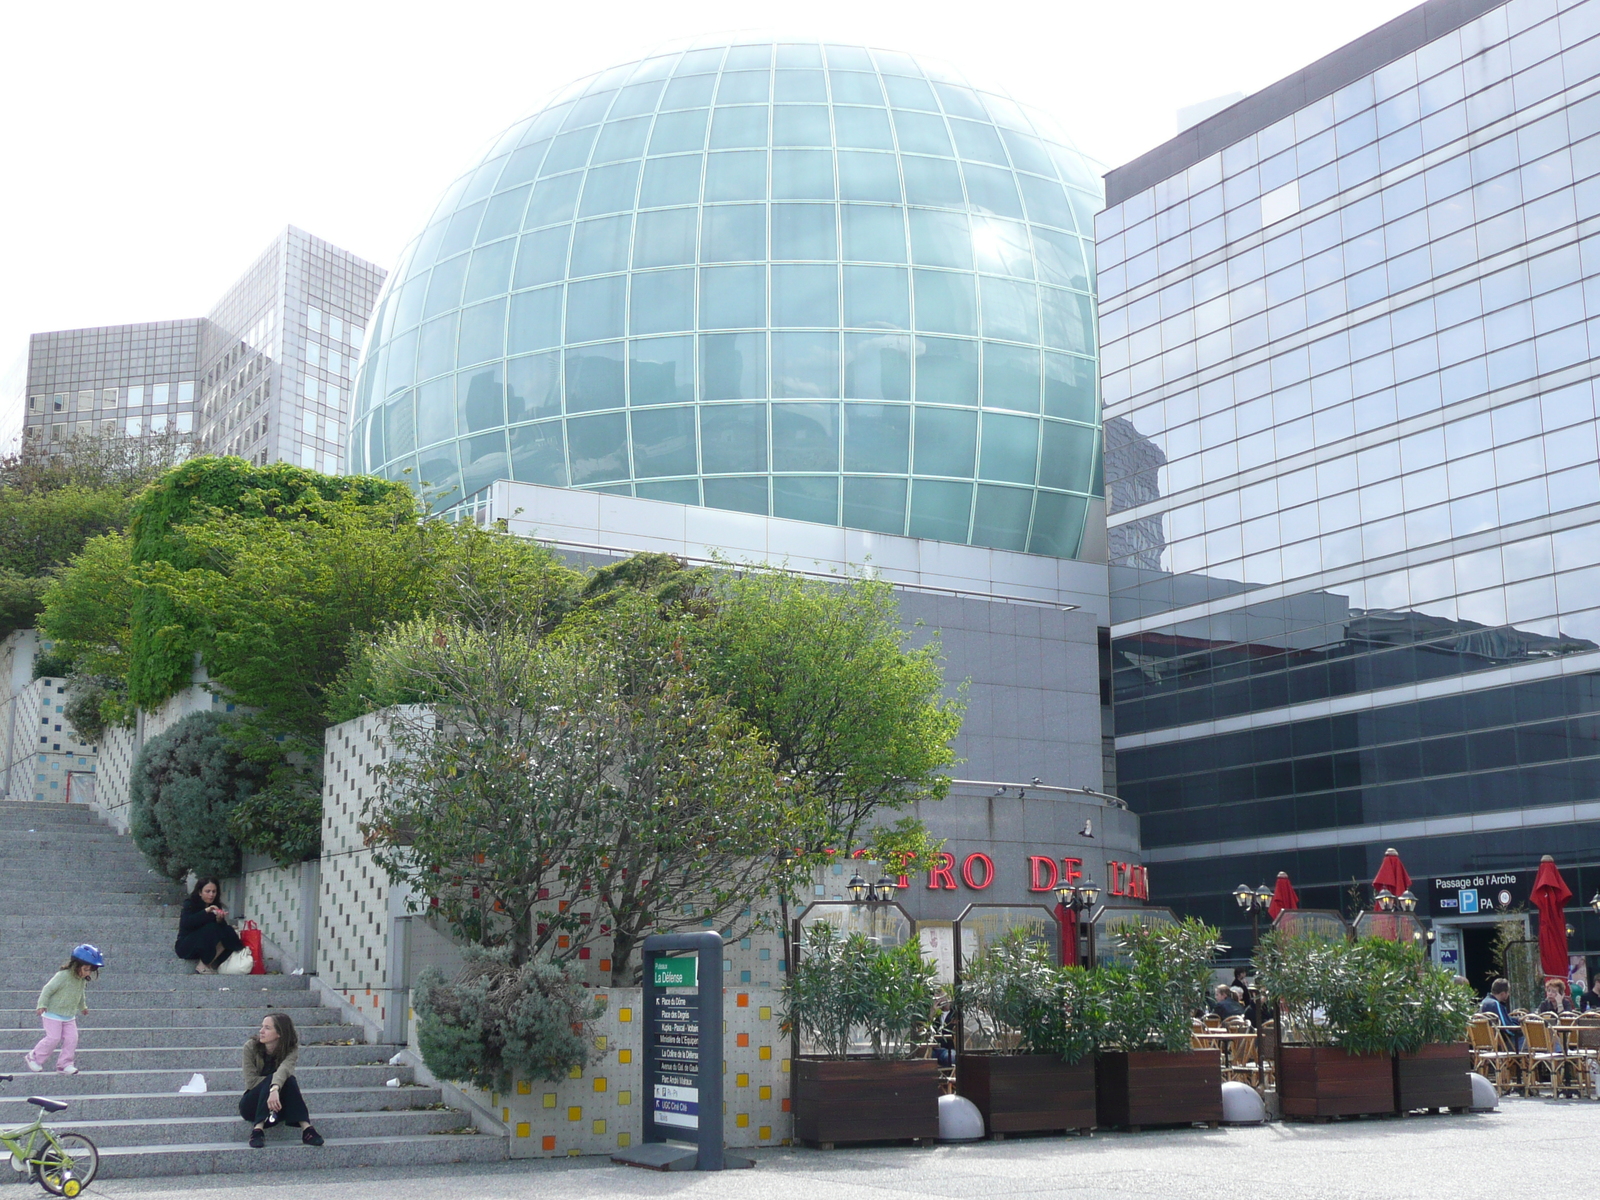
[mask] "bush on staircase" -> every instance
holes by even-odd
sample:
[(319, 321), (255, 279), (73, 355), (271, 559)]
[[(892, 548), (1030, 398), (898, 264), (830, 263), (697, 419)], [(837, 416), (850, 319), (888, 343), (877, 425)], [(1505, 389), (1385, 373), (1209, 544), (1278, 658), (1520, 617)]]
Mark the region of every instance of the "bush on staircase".
[(508, 1090), (514, 1077), (558, 1082), (586, 1065), (593, 1042), (588, 1026), (604, 1010), (604, 1003), (586, 991), (574, 966), (549, 963), (512, 964), (510, 947), (487, 949), (473, 946), (466, 951), (467, 965), (453, 982), (434, 967), (423, 971), (413, 996), (419, 1047), (425, 1063), (437, 1077), (490, 1090)]
[(265, 782), (267, 772), (258, 764), (241, 755), (228, 731), (226, 718), (215, 712), (197, 712), (183, 718), (168, 730), (146, 742), (135, 764), (131, 782), (131, 828), (136, 844), (159, 873), (180, 882), (188, 875), (227, 877), (238, 873), (241, 850), (230, 829), (229, 814)]

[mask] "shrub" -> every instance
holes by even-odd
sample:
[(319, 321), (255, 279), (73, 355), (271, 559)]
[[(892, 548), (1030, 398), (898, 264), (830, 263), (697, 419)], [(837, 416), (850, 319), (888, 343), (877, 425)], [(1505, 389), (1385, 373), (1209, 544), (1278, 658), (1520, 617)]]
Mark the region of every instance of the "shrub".
[(1100, 990), (1106, 1006), (1102, 1048), (1120, 1051), (1154, 1050), (1183, 1051), (1189, 1049), (1192, 1013), (1203, 1004), (1213, 956), (1226, 947), (1217, 942), (1218, 931), (1191, 917), (1173, 925), (1126, 925), (1117, 936), (1131, 964), (1100, 967)]
[(107, 716), (108, 711), (115, 711), (125, 693), (120, 681), (109, 675), (71, 675), (68, 680), (65, 705), (63, 714), (82, 740), (92, 744), (100, 744), (113, 723)]
[(1072, 1064), (1093, 1052), (1105, 1016), (1098, 973), (1055, 963), (1047, 945), (1029, 936), (1027, 930), (1015, 929), (989, 946), (967, 967), (961, 983), (962, 1020), (971, 1022), (969, 1031), (989, 1040), (996, 1050), (1027, 1054), (1053, 1054)]
[(824, 1057), (847, 1058), (854, 1042), (865, 1041), (871, 1057), (878, 1059), (910, 1057), (933, 1018), (935, 1004), (934, 965), (921, 957), (920, 943), (914, 940), (888, 950), (860, 933), (844, 935), (835, 925), (824, 921), (813, 924), (805, 933), (804, 954), (791, 972), (785, 991), (786, 1020), (798, 1029), (804, 1042), (819, 1046)]
[(453, 982), (434, 967), (422, 971), (414, 996), (419, 1048), (426, 1065), (436, 1076), (488, 1090), (509, 1091), (515, 1078), (558, 1082), (586, 1065), (592, 1040), (587, 1026), (603, 1012), (604, 1002), (590, 997), (581, 986), (576, 968), (548, 963), (511, 964), (509, 948), (468, 947), (466, 965)]
[(240, 755), (221, 714), (199, 711), (183, 718), (167, 731), (147, 741), (135, 762), (130, 788), (132, 830), (136, 843), (159, 873), (181, 882), (187, 874), (226, 877), (238, 873), (241, 851), (229, 828), (229, 816), (233, 809), (264, 782), (266, 770)]

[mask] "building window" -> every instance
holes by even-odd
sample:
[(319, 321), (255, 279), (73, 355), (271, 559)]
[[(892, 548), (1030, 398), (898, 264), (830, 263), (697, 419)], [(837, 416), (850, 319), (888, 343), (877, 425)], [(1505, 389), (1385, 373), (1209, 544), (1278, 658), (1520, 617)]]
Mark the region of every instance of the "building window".
[(322, 328), (322, 314), (321, 310), (313, 307), (307, 309), (307, 322), (308, 328), (314, 332), (320, 332)]
[(192, 381), (180, 381), (177, 386), (178, 390), (178, 394), (177, 398), (179, 403), (192, 402), (194, 399), (195, 383)]
[(117, 388), (107, 388), (102, 390), (102, 407), (115, 407), (117, 400)]
[(132, 416), (127, 418), (126, 425), (126, 432), (127, 436), (140, 436), (141, 432), (142, 419), (138, 416)]
[(163, 383), (154, 385), (152, 389), (152, 403), (158, 405), (164, 404), (168, 403), (169, 385)]

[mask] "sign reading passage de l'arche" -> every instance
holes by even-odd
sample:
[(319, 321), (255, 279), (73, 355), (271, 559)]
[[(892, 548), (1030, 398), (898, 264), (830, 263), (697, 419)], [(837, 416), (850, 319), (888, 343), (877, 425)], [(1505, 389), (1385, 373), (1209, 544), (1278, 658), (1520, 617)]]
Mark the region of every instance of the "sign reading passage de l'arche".
[[(643, 945), (643, 1002), (644, 1032), (642, 1093), (645, 1098), (641, 1144), (613, 1154), (614, 1161), (661, 1170), (713, 1170), (753, 1166), (754, 1161), (725, 1154), (723, 1147), (723, 940), (714, 932), (648, 936)], [(691, 1149), (671, 1142), (691, 1142)]]

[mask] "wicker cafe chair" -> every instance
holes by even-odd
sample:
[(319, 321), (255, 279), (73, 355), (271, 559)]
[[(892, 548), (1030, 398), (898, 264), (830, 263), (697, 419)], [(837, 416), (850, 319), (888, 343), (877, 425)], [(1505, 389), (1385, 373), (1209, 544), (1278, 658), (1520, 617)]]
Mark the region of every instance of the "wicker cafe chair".
[(1222, 1026), (1222, 1019), (1217, 1013), (1207, 1013), (1204, 1018), (1205, 1027), (1210, 1030), (1219, 1030)]
[(1502, 1095), (1521, 1087), (1521, 1055), (1504, 1049), (1489, 1014), (1477, 1014), (1469, 1021), (1468, 1030), (1473, 1069), (1491, 1081), (1498, 1094)]
[(1535, 1016), (1528, 1016), (1522, 1020), (1522, 1030), (1526, 1049), (1524, 1053), (1525, 1094), (1531, 1094), (1543, 1088), (1538, 1076), (1541, 1070), (1545, 1073), (1544, 1083), (1549, 1085), (1551, 1098), (1560, 1098), (1564, 1092), (1573, 1093), (1575, 1085), (1567, 1083), (1565, 1078), (1570, 1069), (1576, 1068), (1576, 1060), (1562, 1048), (1560, 1042), (1553, 1035), (1549, 1024)]

